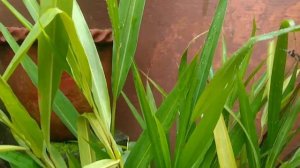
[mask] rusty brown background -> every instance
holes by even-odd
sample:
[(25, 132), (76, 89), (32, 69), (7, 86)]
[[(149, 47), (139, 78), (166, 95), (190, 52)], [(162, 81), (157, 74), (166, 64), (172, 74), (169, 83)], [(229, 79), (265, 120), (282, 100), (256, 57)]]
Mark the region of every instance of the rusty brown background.
[[(168, 91), (171, 90), (177, 77), (177, 69), (181, 54), (188, 43), (192, 38), (208, 29), (210, 24), (211, 19), (217, 4), (217, 0), (168, 0), (148, 0), (146, 3), (137, 52), (136, 55), (138, 66), (159, 84)], [(298, 22), (300, 21), (300, 1), (296, 0), (250, 0), (246, 1), (236, 0), (230, 0), (228, 6), (227, 14), (223, 29), (223, 33), (227, 43), (229, 53), (233, 52), (245, 42), (251, 33), (252, 21), (255, 18), (257, 22), (258, 34), (260, 34), (275, 30), (279, 27), (280, 21), (287, 18), (291, 18)], [(78, 0), (80, 4), (90, 28), (109, 28), (110, 24), (108, 18), (104, 0)], [(139, 134), (140, 129), (123, 100), (121, 99), (118, 105), (118, 110), (117, 127), (131, 137), (131, 139), (136, 139)], [(0, 7), (0, 21), (8, 26), (21, 26), (17, 21), (1, 4)], [(255, 48), (254, 58), (251, 64), (252, 67), (266, 57), (266, 43)], [(125, 87), (125, 91), (135, 104), (137, 104), (133, 85), (130, 77)], [(11, 0), (12, 3), (27, 16), (29, 16), (20, 0)], [(191, 49), (190, 55), (193, 55), (203, 42), (204, 38), (200, 38)], [(293, 41), (290, 46), (300, 52), (300, 37)], [(218, 66), (220, 62), (217, 56), (215, 65)]]

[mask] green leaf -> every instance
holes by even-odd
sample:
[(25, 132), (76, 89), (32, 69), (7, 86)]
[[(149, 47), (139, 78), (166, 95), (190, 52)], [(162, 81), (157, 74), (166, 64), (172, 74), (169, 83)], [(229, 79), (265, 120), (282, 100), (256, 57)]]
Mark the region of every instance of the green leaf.
[(188, 49), (189, 48), (186, 48), (183, 54), (182, 54), (180, 63), (178, 73), (179, 78), (180, 76), (186, 69), (188, 65), (187, 61)]
[[(147, 135), (143, 133), (140, 138), (142, 139), (137, 142), (137, 143), (131, 154), (129, 156), (127, 162), (126, 160), (126, 165), (129, 165), (135, 167), (138, 165), (143, 165), (148, 163), (144, 163), (144, 161), (146, 162), (152, 157), (148, 155), (150, 154), (145, 153), (145, 150), (147, 153), (150, 146), (151, 146), (149, 141), (145, 136)], [(238, 55), (242, 55), (243, 56), (244, 55), (240, 53), (244, 53), (256, 43), (260, 41), (267, 40), (276, 37), (276, 36), (290, 32), (290, 31), (299, 30), (300, 26), (294, 26), (296, 27), (288, 28), (274, 32), (273, 32), (259, 36), (253, 37), (240, 49), (234, 55), (234, 56)], [(170, 113), (168, 114), (162, 111), (163, 112), (156, 114), (159, 116), (158, 118), (164, 126), (166, 130), (166, 126), (168, 126), (169, 122), (164, 122), (167, 121), (173, 121), (171, 120), (170, 120), (174, 114)], [(237, 62), (240, 62), (243, 58), (244, 57), (238, 59), (239, 61)], [(133, 158), (137, 159), (135, 160), (137, 161), (133, 161)], [(160, 108), (157, 110), (160, 111)], [(167, 111), (165, 112), (169, 112), (171, 111)], [(159, 115), (164, 114), (161, 116)], [(167, 101), (168, 97), (166, 100)], [(163, 119), (164, 121), (161, 120)]]
[[(119, 52), (120, 38), (120, 29), (119, 16), (118, 5), (118, 1), (116, 0), (108, 0), (106, 1), (107, 5), (107, 9), (109, 16), (112, 27), (114, 39), (114, 47), (113, 52), (118, 52)], [(118, 53), (114, 53), (116, 54)]]
[(57, 14), (61, 12), (60, 10), (54, 8), (54, 9), (49, 10), (43, 14), (44, 15), (40, 17), (40, 21), (39, 24), (35, 24), (30, 32), (13, 58), (7, 68), (3, 75), (3, 79), (6, 81), (7, 81), (19, 64), (24, 57), (26, 53), (34, 42), (35, 42), (39, 35), (41, 34), (42, 30), (40, 27), (42, 25), (45, 27), (50, 23)]
[(117, 159), (115, 160), (121, 159), (121, 155), (117, 145), (113, 137), (105, 125), (101, 120), (97, 120), (95, 114), (90, 113), (86, 113), (81, 116), (85, 117), (89, 122), (91, 127), (95, 134), (104, 146), (108, 155), (109, 155), (111, 159)]
[(211, 143), (210, 148), (208, 150), (207, 154), (205, 156), (205, 162), (201, 162), (203, 163), (199, 166), (202, 167), (212, 167), (212, 165), (216, 159), (217, 157), (216, 151), (216, 147), (215, 143)]
[(1, 0), (1, 1), (13, 14), (23, 25), (25, 27), (30, 30), (32, 28), (32, 24), (16, 9), (6, 0)]
[[(288, 144), (289, 140), (289, 134), (293, 127), (297, 119), (298, 113), (299, 115), (300, 105), (300, 100), (298, 99), (293, 106), (293, 101), (291, 101), (291, 103), (287, 109), (287, 111), (281, 120), (282, 120), (276, 137), (275, 136), (274, 144), (273, 144), (271, 149), (270, 149), (268, 157), (266, 163), (266, 167), (272, 167), (276, 166), (276, 161), (280, 153), (287, 144)], [(293, 93), (292, 98), (293, 99), (291, 100), (295, 100), (300, 88), (300, 86), (299, 84)]]
[(23, 2), (27, 9), (34, 21), (37, 21), (39, 17), (39, 5), (36, 0), (23, 0)]
[[(224, 99), (226, 98), (229, 91), (222, 92), (222, 95), (217, 96), (219, 103), (214, 103), (210, 102), (211, 96), (216, 94), (214, 93), (220, 93), (219, 89), (225, 89), (220, 86), (226, 86), (230, 88), (230, 81), (227, 86), (226, 83), (228, 77), (221, 77), (218, 79), (216, 74), (214, 78), (210, 83), (206, 89), (206, 90), (201, 96), (195, 109), (192, 117), (193, 121), (200, 119), (200, 116), (209, 116), (201, 119), (201, 121), (195, 130), (192, 134), (189, 140), (185, 146), (183, 157), (181, 159), (182, 163), (179, 162), (179, 167), (192, 166), (188, 164), (192, 164), (202, 159), (203, 155), (205, 154), (206, 144), (207, 144), (211, 134), (210, 133), (214, 127), (215, 122), (216, 123), (220, 112), (223, 106)], [(238, 67), (234, 66), (239, 66), (244, 57), (249, 51), (256, 42), (268, 39), (294, 30), (299, 29), (299, 27), (294, 27), (292, 28), (287, 28), (287, 29), (259, 36), (253, 37), (241, 48), (232, 56), (233, 58), (218, 71), (220, 76), (224, 75), (233, 76), (232, 72)], [(205, 114), (208, 110), (210, 114)], [(195, 148), (194, 144), (198, 144)], [(214, 84), (211, 84), (216, 81), (218, 81)], [(213, 88), (210, 91), (210, 87)], [(224, 84), (224, 79), (226, 79)], [(228, 80), (231, 81), (232, 79)], [(203, 149), (199, 150), (196, 149)]]
[(64, 159), (57, 149), (52, 145), (50, 145), (49, 147), (48, 145), (47, 151), (49, 152), (51, 159), (56, 167), (63, 168), (67, 168), (67, 166)]
[[(43, 133), (47, 144), (50, 144), (50, 124), (52, 108), (53, 99), (58, 88), (59, 87), (60, 79), (62, 71), (62, 67), (58, 66), (56, 62), (59, 61), (59, 57), (57, 53), (53, 53), (54, 46), (43, 37), (39, 37), (38, 52), (39, 57), (38, 58), (38, 82), (39, 104), (40, 116), (41, 128)], [(62, 54), (61, 61), (63, 61), (64, 56), (66, 55)], [(53, 47), (49, 50), (49, 46)], [(55, 57), (57, 57), (55, 62), (54, 56)], [(49, 27), (51, 31), (51, 29), (53, 27)]]
[(246, 87), (255, 76), (262, 68), (266, 63), (266, 60), (262, 60), (264, 61), (261, 61), (259, 65), (255, 67), (251, 73), (250, 73), (245, 82)]
[(252, 144), (254, 144), (255, 148), (255, 150), (253, 151), (250, 143), (248, 142), (246, 147), (247, 151), (247, 155), (250, 168), (251, 167), (260, 167), (260, 162), (258, 159), (260, 158), (259, 154), (259, 150), (258, 141), (255, 123), (255, 115), (253, 115), (253, 110), (250, 105), (250, 102), (243, 83), (241, 77), (237, 80), (238, 89), (239, 101), (240, 110), (241, 120), (243, 124), (251, 139)]
[(25, 153), (14, 151), (10, 152), (3, 152), (5, 153), (0, 152), (0, 158), (14, 165), (19, 168), (25, 167), (26, 168), (36, 168), (45, 167), (45, 165), (38, 165), (30, 156)]
[(9, 118), (6, 114), (7, 113), (4, 113), (0, 108), (0, 122), (1, 122), (5, 125), (10, 128), (13, 127), (11, 122)]
[[(148, 134), (142, 133), (137, 143), (131, 152), (131, 154), (129, 155), (127, 160), (125, 166), (132, 167), (138, 167), (147, 165), (152, 157), (150, 154), (151, 144), (149, 140), (146, 136)], [(158, 118), (161, 122), (163, 124), (164, 128), (168, 130), (173, 120), (173, 110), (177, 110), (179, 106), (175, 106), (174, 102), (178, 100), (176, 96), (174, 96), (178, 94), (178, 86), (175, 86), (173, 91), (169, 95), (162, 104), (157, 113)], [(294, 27), (288, 28), (262, 35), (253, 37), (241, 48), (236, 52), (234, 53), (233, 58), (238, 60), (238, 62), (242, 61), (245, 54), (249, 48), (256, 43), (260, 41), (271, 39), (279, 35), (285, 34), (292, 31), (300, 30), (300, 26), (296, 26)], [(186, 85), (182, 84), (187, 81), (186, 79), (190, 78), (189, 74), (185, 76), (185, 80), (185, 81), (180, 82), (182, 87)], [(172, 107), (178, 107), (176, 108), (172, 109), (174, 108)], [(217, 73), (215, 76), (216, 77)]]
[[(270, 90), (269, 94), (268, 111), (268, 129), (267, 146), (269, 149), (272, 148), (274, 142), (276, 138), (279, 127), (280, 114), (280, 107), (282, 99), (284, 72), (286, 60), (286, 54), (285, 50), (287, 49), (288, 41), (288, 36), (289, 35), (285, 34), (279, 36), (277, 42), (272, 69), (272, 73), (270, 81)], [(280, 29), (282, 29), (294, 26), (294, 22), (290, 20), (286, 20), (281, 23)]]
[(79, 162), (78, 158), (75, 157), (73, 153), (68, 153), (67, 156), (69, 168), (81, 168), (80, 162)]
[[(174, 89), (168, 96), (159, 108), (156, 114), (158, 118), (161, 122), (165, 129), (167, 131), (170, 127), (174, 118), (174, 112), (177, 112), (178, 108), (178, 104), (180, 104), (180, 98), (184, 97), (184, 92), (179, 90), (186, 87), (188, 82), (187, 82), (191, 75), (194, 70), (190, 70), (185, 74), (183, 79), (179, 79), (179, 81), (174, 88)], [(145, 132), (140, 135), (140, 137), (138, 141), (128, 157), (125, 166), (130, 167), (139, 167), (147, 165), (152, 157), (150, 153), (151, 145), (150, 141), (147, 137), (147, 135)], [(251, 46), (260, 41), (271, 39), (279, 35), (288, 33), (289, 32), (297, 30), (300, 30), (300, 26), (296, 26), (294, 27), (285, 29), (258, 36), (252, 38), (241, 48), (236, 52), (234, 54), (232, 59), (236, 59), (235, 62), (241, 62), (245, 54)], [(216, 77), (217, 73), (215, 76)]]
[(96, 160), (107, 159), (111, 158), (109, 156), (104, 149), (104, 146), (98, 138), (97, 136), (91, 133), (90, 139), (88, 143), (89, 143), (89, 144), (93, 150), (95, 154), (96, 158)]
[(146, 130), (139, 136), (139, 138), (137, 142), (134, 146), (125, 162), (125, 167), (130, 167), (141, 168), (148, 167), (148, 165), (153, 157), (152, 152), (152, 146)]
[(133, 74), (135, 86), (138, 97), (140, 104), (145, 120), (148, 132), (148, 136), (152, 142), (154, 155), (157, 168), (158, 167), (171, 167), (171, 164), (170, 153), (165, 133), (163, 128), (161, 124), (157, 118), (155, 117), (155, 113), (151, 112), (151, 108), (145, 91), (138, 71), (134, 63), (133, 65)]
[[(61, 120), (73, 134), (75, 136), (77, 136), (76, 125), (77, 118), (79, 114), (73, 105), (61, 91), (60, 92), (59, 90), (54, 99), (53, 109), (54, 111)], [(34, 62), (33, 62), (29, 56), (25, 55), (25, 56), (21, 62), (22, 65), (25, 71), (28, 75), (35, 86), (37, 85), (38, 78), (37, 71), (37, 67)], [(15, 53), (19, 50), (19, 46), (7, 29), (0, 22), (0, 30), (3, 35), (12, 49)]]
[[(197, 166), (193, 164), (197, 163), (196, 162), (200, 164), (206, 152), (207, 146), (209, 141), (213, 136), (213, 131), (221, 113), (224, 105), (228, 96), (231, 91), (233, 86), (233, 82), (235, 75), (237, 71), (237, 67), (242, 57), (246, 53), (239, 53), (239, 57), (235, 57), (235, 59), (232, 59), (225, 64), (225, 66), (218, 71), (215, 76), (208, 85), (197, 102), (191, 118), (191, 122), (197, 120), (199, 115), (200, 123), (196, 127), (185, 145), (181, 154), (179, 158), (178, 167), (184, 167)], [(218, 99), (216, 99), (210, 95), (218, 96)]]
[[(235, 124), (231, 130), (230, 131), (230, 137), (233, 151), (236, 157), (238, 157), (241, 152), (243, 147), (246, 142), (247, 138), (246, 140), (245, 134), (243, 130), (239, 124)], [(229, 114), (233, 113), (230, 108), (226, 105), (224, 111)], [(234, 117), (233, 118), (234, 120)]]
[[(179, 109), (179, 105), (185, 101), (185, 97), (188, 91), (186, 88), (187, 88), (189, 83), (187, 79), (191, 78), (191, 76), (195, 68), (196, 62), (197, 61), (193, 61), (191, 64), (183, 74), (176, 84), (173, 90), (166, 98), (162, 103), (158, 110), (155, 114), (156, 114), (157, 119), (159, 119), (165, 130), (169, 130), (172, 124)], [(148, 165), (153, 156), (151, 152), (152, 145), (150, 140), (148, 136), (148, 130), (145, 130), (140, 136), (138, 140), (127, 159), (125, 165), (125, 167), (144, 167)]]
[[(42, 30), (40, 27), (46, 27), (54, 18), (58, 13), (61, 18), (71, 43), (72, 49), (76, 54), (77, 60), (79, 60), (81, 67), (81, 72), (85, 78), (84, 82), (83, 91), (88, 101), (95, 107), (95, 111), (99, 120), (103, 120), (108, 128), (110, 127), (110, 112), (109, 99), (108, 92), (103, 70), (98, 56), (97, 51), (87, 26), (81, 23), (86, 23), (82, 21), (83, 16), (78, 12), (79, 8), (75, 4), (74, 9), (75, 13), (76, 21), (79, 22), (74, 25), (73, 21), (67, 14), (56, 8), (48, 10), (40, 19), (39, 24), (36, 24), (23, 43), (13, 59), (6, 70), (4, 74), (3, 78), (7, 80), (12, 73), (20, 62), (30, 47), (37, 37), (41, 34)], [(83, 30), (79, 32), (75, 29)], [(80, 36), (73, 36), (77, 34)], [(85, 41), (84, 43), (80, 41)], [(91, 91), (93, 94), (92, 96)]]
[[(40, 116), (41, 128), (43, 132), (46, 143), (50, 151), (50, 123), (52, 110), (53, 100), (57, 92), (60, 82), (62, 72), (65, 68), (66, 62), (66, 58), (68, 51), (69, 39), (66, 33), (65, 28), (60, 18), (55, 17), (47, 26), (43, 27), (39, 24), (42, 21), (40, 20), (35, 24), (38, 25), (42, 32), (38, 37), (38, 84), (39, 104)], [(60, 9), (68, 14), (71, 14), (72, 8), (72, 0), (66, 0), (63, 4), (59, 2), (55, 3), (52, 1), (40, 1), (41, 16), (42, 18), (44, 13), (50, 9), (56, 7)]]
[[(108, 129), (109, 129), (111, 125), (111, 117), (110, 100), (108, 92), (106, 80), (102, 65), (95, 44), (83, 15), (76, 1), (74, 1), (73, 5), (73, 14), (72, 16), (74, 23), (73, 25), (72, 20), (65, 15), (62, 15), (64, 22), (64, 26), (66, 27), (71, 43), (73, 49), (77, 56), (78, 62), (82, 62), (84, 58), (88, 60), (88, 64), (84, 66), (89, 68), (90, 73), (91, 77), (91, 82), (92, 84), (90, 89), (85, 92), (92, 92), (93, 102), (93, 106), (96, 110), (95, 111), (98, 120), (102, 119)], [(81, 57), (80, 54), (84, 55), (84, 57)], [(86, 76), (86, 73), (81, 74)], [(78, 36), (74, 36), (75, 33)]]
[[(190, 123), (189, 123), (192, 112), (191, 108), (192, 108), (193, 101), (194, 95), (195, 93), (191, 91), (193, 90), (187, 89), (186, 89), (188, 93), (186, 97), (184, 97), (185, 101), (183, 104), (181, 104), (178, 114), (177, 133), (175, 155), (175, 166), (177, 165), (181, 152), (183, 148), (183, 145), (188, 137), (188, 135), (186, 135), (188, 132), (188, 127)], [(193, 79), (194, 78), (185, 78), (184, 80), (188, 81), (188, 83), (191, 83)], [(197, 57), (195, 57), (193, 61), (195, 62), (197, 61)], [(184, 73), (182, 72), (183, 74), (181, 75), (184, 75)], [(181, 77), (184, 78), (184, 76)], [(185, 68), (186, 69), (189, 67)]]
[(157, 108), (154, 96), (152, 92), (152, 90), (148, 82), (147, 81), (146, 88), (146, 93), (150, 108), (151, 108), (151, 112), (154, 113), (157, 111)]
[(118, 96), (119, 96), (124, 85), (130, 68), (134, 57), (137, 45), (138, 37), (144, 9), (145, 4), (145, 0), (132, 0), (120, 1), (119, 8), (118, 10), (117, 0), (107, 0), (108, 11), (112, 24), (114, 39), (113, 53), (112, 66), (112, 96), (113, 94), (112, 126), (113, 126), (111, 130), (114, 131), (114, 127), (116, 107), (116, 103)]
[[(233, 111), (232, 111), (227, 107), (225, 107), (226, 111), (231, 115), (238, 124), (240, 129), (235, 129), (237, 134), (235, 134), (241, 136), (236, 138), (236, 139), (234, 139), (231, 137), (232, 140), (231, 141), (233, 145), (240, 148), (235, 150), (239, 150), (240, 151), (234, 153), (238, 153), (241, 152), (243, 143), (244, 143), (244, 140), (238, 141), (236, 141), (237, 138), (243, 139), (247, 139), (251, 148), (252, 151), (256, 151), (256, 147), (254, 145), (248, 132), (242, 123)], [(254, 155), (254, 156), (257, 162), (258, 160), (259, 162), (259, 159), (257, 155)], [(234, 144), (236, 142), (241, 143), (237, 145), (235, 144)], [(242, 131), (242, 132), (245, 136), (245, 137), (242, 135), (240, 131)]]
[[(143, 14), (144, 7), (145, 3), (145, 0), (130, 0), (126, 1), (120, 1), (119, 10), (120, 27), (119, 31), (120, 35), (120, 45), (116, 44), (121, 48), (117, 48), (113, 53), (113, 68), (112, 75), (113, 93), (114, 97), (118, 97), (123, 87), (134, 57), (138, 39), (139, 31)], [(112, 19), (115, 16), (111, 16)], [(117, 27), (113, 27), (114, 30)]]
[(142, 117), (132, 103), (123, 91), (121, 93), (123, 97), (130, 109), (133, 115), (139, 124), (142, 128), (144, 130), (146, 129), (146, 125)]
[(12, 122), (15, 127), (23, 136), (27, 141), (27, 145), (31, 148), (33, 152), (37, 157), (41, 157), (42, 155), (43, 143), (43, 136), (38, 124), (36, 122), (33, 118), (31, 118), (29, 114), (19, 101), (9, 86), (3, 79), (4, 78), (0, 77), (0, 88), (1, 92), (0, 97), (10, 115)]
[(292, 75), (284, 81), (284, 87), (283, 98), (284, 98), (293, 91), (295, 86), (297, 77), (298, 75), (298, 62), (297, 62), (294, 67), (294, 69)]
[(212, 65), (212, 61), (214, 57), (215, 49), (216, 49), (219, 38), (220, 32), (221, 32), (227, 6), (227, 0), (220, 0), (217, 8), (206, 39), (203, 48), (201, 52), (201, 57), (197, 58), (199, 59), (199, 64), (195, 73), (196, 78), (191, 85), (192, 89), (192, 93), (193, 91), (195, 92), (194, 103), (197, 101), (206, 85), (210, 69)]
[(216, 47), (218, 43), (220, 32), (221, 32), (226, 10), (227, 4), (226, 0), (219, 1), (217, 8), (212, 22), (204, 45), (200, 55), (194, 58), (197, 59), (197, 65), (195, 70), (193, 73), (194, 78), (190, 80), (190, 90), (188, 95), (186, 99), (187, 99), (186, 103), (181, 107), (180, 111), (178, 134), (177, 143), (176, 141), (175, 168), (180, 156), (179, 156), (183, 149), (183, 144), (185, 144), (187, 140), (188, 135), (188, 130), (191, 125), (192, 110), (203, 91), (206, 85), (212, 65), (213, 60)]

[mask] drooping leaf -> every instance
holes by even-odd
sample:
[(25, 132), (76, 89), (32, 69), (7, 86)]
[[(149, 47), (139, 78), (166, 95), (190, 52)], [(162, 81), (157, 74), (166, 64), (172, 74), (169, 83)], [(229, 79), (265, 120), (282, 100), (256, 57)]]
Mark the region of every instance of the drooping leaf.
[(60, 10), (56, 9), (51, 9), (44, 13), (44, 15), (40, 17), (40, 21), (39, 24), (35, 24), (32, 28), (32, 29), (26, 38), (17, 52), (11, 61), (3, 75), (3, 79), (6, 81), (8, 80), (14, 71), (21, 61), (24, 56), (31, 46), (36, 40), (41, 33), (42, 31), (40, 27), (42, 25), (47, 26), (53, 19), (57, 14), (61, 12)]
[[(68, 128), (73, 134), (75, 136), (77, 136), (76, 127), (76, 121), (78, 116), (78, 112), (72, 104), (61, 91), (60, 92), (59, 90), (54, 99), (53, 108), (54, 111), (61, 120)], [(25, 55), (25, 56), (21, 62), (21, 64), (31, 80), (34, 85), (37, 86), (38, 78), (37, 71), (37, 67), (33, 61), (28, 57), (30, 56)], [(0, 22), (0, 30), (8, 43), (14, 52), (18, 52), (19, 46), (7, 29)]]
[(29, 145), (33, 151), (33, 152), (37, 157), (41, 157), (42, 155), (43, 143), (43, 136), (41, 131), (38, 125), (34, 119), (30, 117), (29, 113), (26, 110), (19, 101), (9, 86), (3, 79), (4, 78), (0, 77), (0, 88), (1, 92), (0, 97), (10, 115), (13, 124), (28, 141)]

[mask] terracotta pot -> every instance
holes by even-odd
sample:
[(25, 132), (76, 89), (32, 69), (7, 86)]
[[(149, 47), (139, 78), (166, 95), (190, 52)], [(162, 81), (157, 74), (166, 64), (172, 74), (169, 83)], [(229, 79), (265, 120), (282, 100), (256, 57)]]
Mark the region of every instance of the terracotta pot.
[[(11, 77), (8, 82), (12, 88), (14, 92), (33, 118), (39, 122), (40, 118), (38, 106), (38, 96), (36, 87), (32, 83), (23, 68), (19, 65), (15, 72)], [(111, 82), (110, 78), (111, 74), (112, 42), (112, 35), (111, 30), (106, 30), (92, 29), (91, 32), (98, 50), (102, 64), (106, 77), (109, 89), (110, 91)], [(84, 96), (79, 90), (74, 81), (67, 73), (63, 73), (61, 79), (61, 83), (60, 88), (64, 94), (68, 97), (75, 107), (80, 113), (92, 111)], [(51, 120), (51, 136), (52, 140), (57, 141), (69, 140), (73, 138), (72, 134), (71, 134), (60, 120), (54, 113), (52, 113)], [(0, 73), (2, 74), (5, 70), (14, 55), (13, 51), (10, 48), (1, 34), (0, 35)], [(17, 41), (20, 43), (22, 42), (28, 33), (27, 29), (21, 28), (10, 27), (9, 30)], [(31, 48), (28, 53), (32, 59), (36, 62), (37, 58), (37, 44), (34, 44)]]

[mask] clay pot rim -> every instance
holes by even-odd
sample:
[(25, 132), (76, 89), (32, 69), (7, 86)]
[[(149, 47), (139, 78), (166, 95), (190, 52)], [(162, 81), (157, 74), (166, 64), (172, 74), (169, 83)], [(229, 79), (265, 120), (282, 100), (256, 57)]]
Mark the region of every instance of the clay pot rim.
[[(111, 43), (113, 42), (112, 31), (111, 29), (90, 29), (90, 31), (94, 40), (95, 43), (100, 44), (104, 44)], [(30, 31), (23, 27), (7, 27), (8, 30), (19, 44), (20, 43), (25, 39), (29, 32)], [(2, 44), (6, 44), (7, 42), (5, 38), (3, 36), (1, 32), (0, 33), (0, 45)]]

